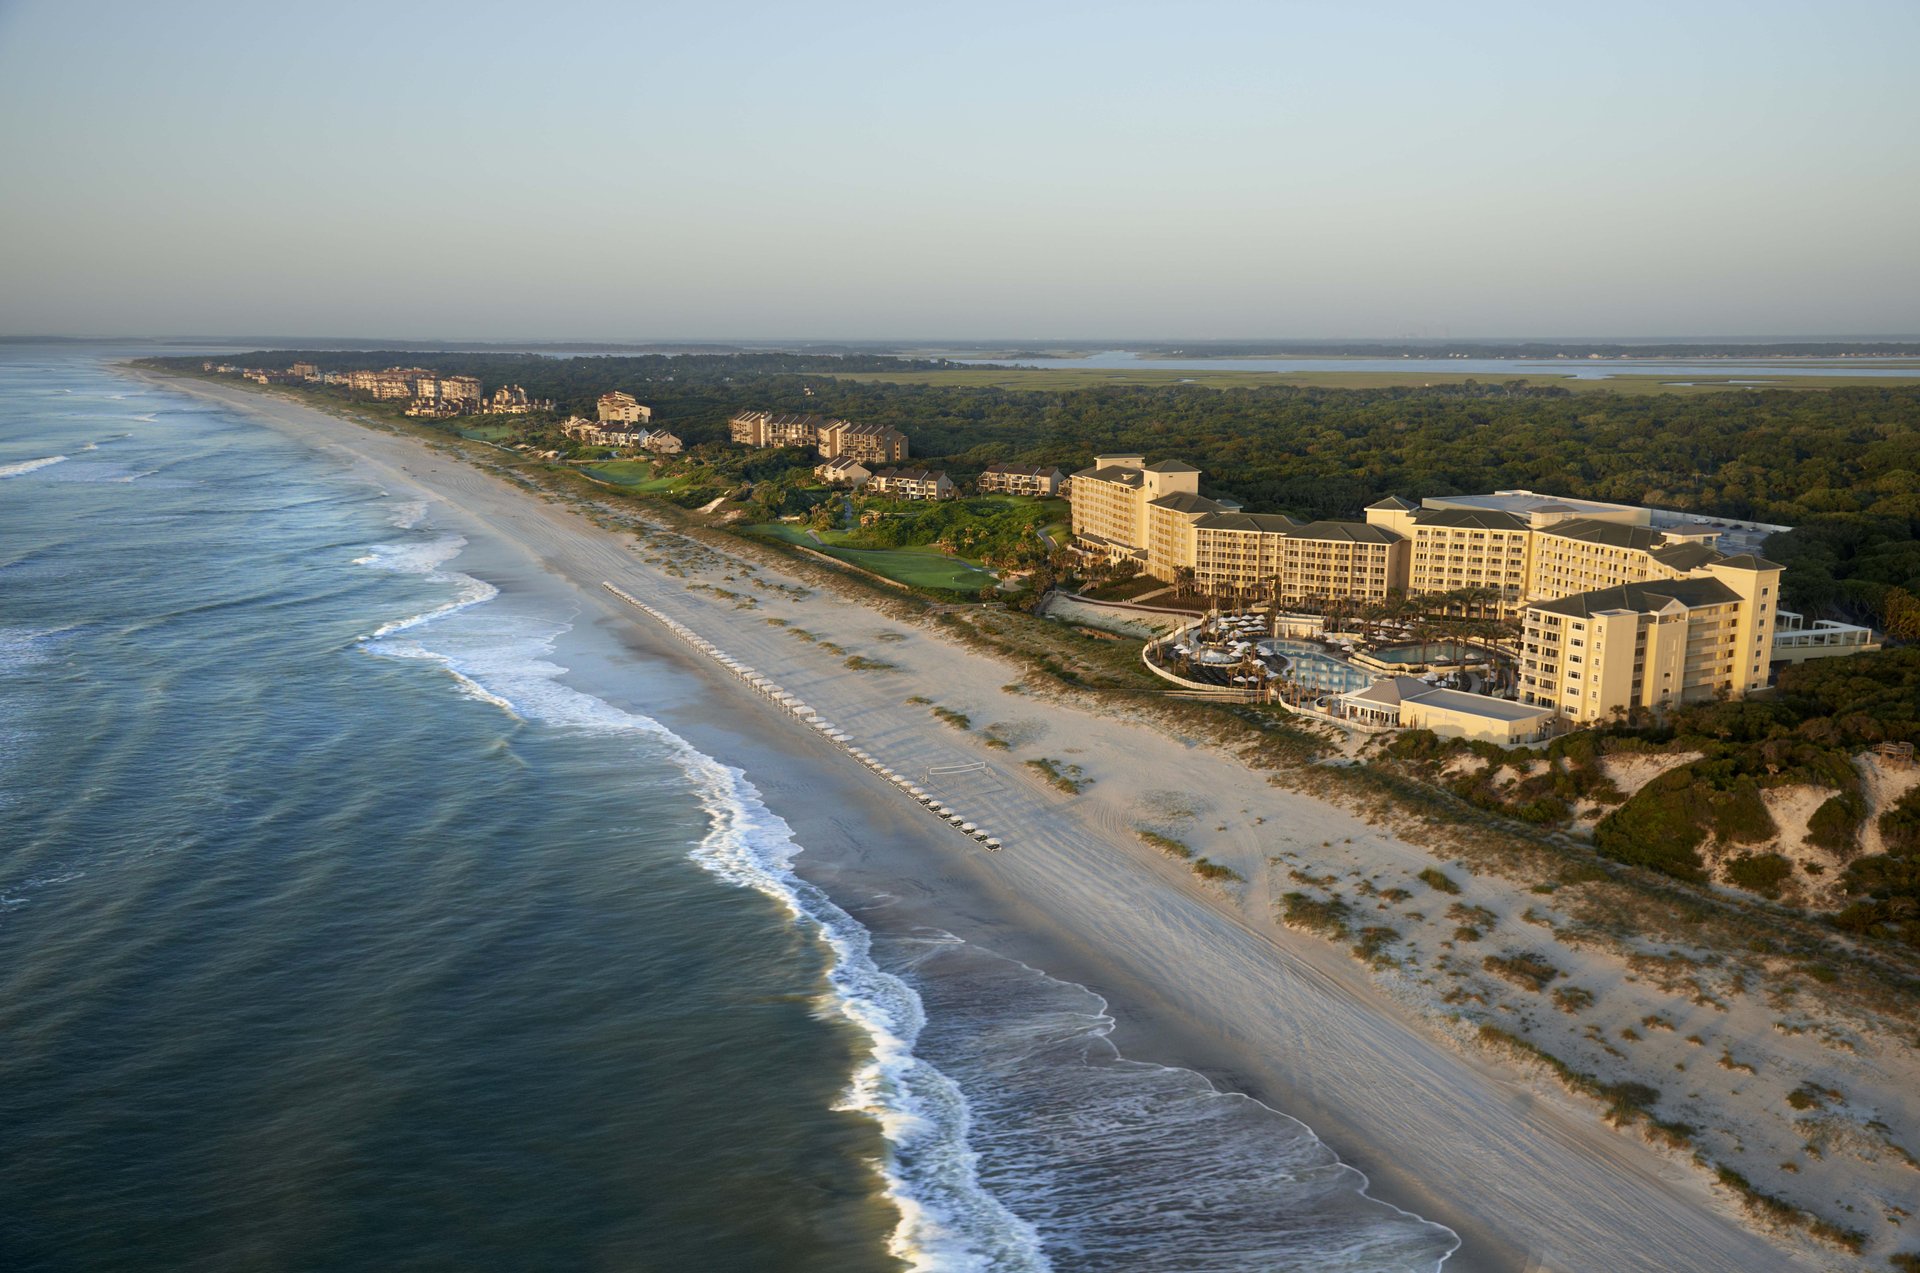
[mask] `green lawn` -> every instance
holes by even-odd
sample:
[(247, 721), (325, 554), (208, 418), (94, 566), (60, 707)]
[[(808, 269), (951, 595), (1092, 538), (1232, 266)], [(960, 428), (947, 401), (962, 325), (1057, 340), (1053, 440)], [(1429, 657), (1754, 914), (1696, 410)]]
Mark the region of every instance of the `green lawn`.
[(883, 549), (850, 549), (833, 546), (847, 534), (842, 531), (818, 532), (826, 547), (812, 539), (803, 525), (792, 523), (761, 523), (746, 528), (751, 533), (810, 548), (913, 587), (973, 593), (997, 581), (996, 575), (981, 565), (929, 549), (919, 548)]
[(686, 476), (653, 477), (653, 465), (647, 460), (607, 460), (583, 471), (604, 481), (645, 493), (653, 493), (683, 489), (690, 483)]

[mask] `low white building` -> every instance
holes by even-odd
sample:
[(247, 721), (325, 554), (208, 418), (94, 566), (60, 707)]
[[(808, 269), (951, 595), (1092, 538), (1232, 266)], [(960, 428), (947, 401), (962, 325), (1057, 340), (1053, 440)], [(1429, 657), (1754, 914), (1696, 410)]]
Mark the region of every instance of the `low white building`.
[(1550, 734), (1553, 709), (1438, 687), (1414, 677), (1386, 677), (1363, 689), (1338, 696), (1334, 714), (1360, 724), (1383, 728), (1426, 729), (1443, 738), (1457, 737), (1487, 741), (1506, 746), (1542, 740)]

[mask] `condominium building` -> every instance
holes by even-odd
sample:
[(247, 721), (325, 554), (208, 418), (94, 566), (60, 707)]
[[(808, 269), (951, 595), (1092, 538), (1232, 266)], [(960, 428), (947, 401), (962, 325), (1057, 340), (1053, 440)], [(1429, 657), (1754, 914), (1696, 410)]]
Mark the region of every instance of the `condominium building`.
[(831, 459), (843, 456), (854, 458), (868, 464), (895, 464), (906, 459), (909, 451), (908, 440), (904, 434), (890, 426), (833, 419), (818, 426), (816, 446), (821, 459)]
[(1725, 695), (1737, 698), (1766, 684), (1773, 650), (1781, 566), (1745, 553), (1705, 563), (1694, 577), (1625, 584), (1532, 603), (1525, 609), (1520, 677), (1522, 702), (1549, 707), (1575, 724), (1607, 719), (1640, 707), (1658, 708)]
[(650, 423), (652, 417), (652, 408), (639, 402), (633, 396), (621, 391), (612, 391), (600, 396), (597, 402), (597, 416), (600, 421), (634, 424)]
[(481, 383), (477, 378), (469, 376), (437, 377), (425, 374), (414, 381), (414, 397), (421, 400), (446, 402), (457, 412), (465, 410), (478, 410), (483, 398)]
[(956, 492), (954, 486), (945, 471), (887, 468), (874, 473), (866, 486), (867, 490), (895, 498), (915, 500), (942, 500), (952, 498)]
[(678, 436), (664, 429), (658, 429), (645, 434), (640, 443), (643, 448), (655, 454), (680, 454), (684, 449), (684, 441)]
[(1056, 467), (996, 463), (988, 466), (980, 475), (976, 487), (981, 494), (996, 493), (1042, 497), (1052, 497), (1060, 494), (1064, 478), (1062, 471)]
[(320, 370), (317, 364), (308, 361), (297, 361), (292, 363), (289, 369), (290, 374), (305, 381), (319, 381), (321, 374)]
[(776, 413), (769, 411), (744, 411), (730, 419), (730, 436), (734, 442), (756, 448), (799, 447), (817, 447), (822, 426), (833, 423), (815, 414)]

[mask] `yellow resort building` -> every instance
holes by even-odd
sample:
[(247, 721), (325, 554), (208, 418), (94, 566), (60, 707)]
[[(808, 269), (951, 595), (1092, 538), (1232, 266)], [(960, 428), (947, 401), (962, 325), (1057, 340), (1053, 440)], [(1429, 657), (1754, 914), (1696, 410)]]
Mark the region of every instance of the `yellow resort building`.
[(1624, 584), (1533, 603), (1525, 610), (1520, 671), (1521, 702), (1548, 707), (1577, 724), (1605, 720), (1642, 708), (1660, 708), (1722, 696), (1740, 697), (1767, 684), (1777, 618), (1781, 566), (1750, 554), (1718, 557), (1690, 577)]

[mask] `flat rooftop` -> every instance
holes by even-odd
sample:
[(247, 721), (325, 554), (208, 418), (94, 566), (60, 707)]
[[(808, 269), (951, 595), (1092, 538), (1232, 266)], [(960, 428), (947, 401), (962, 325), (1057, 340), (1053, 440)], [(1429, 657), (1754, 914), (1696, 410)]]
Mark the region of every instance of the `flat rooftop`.
[(1647, 524), (1651, 517), (1651, 510), (1638, 506), (1596, 501), (1516, 490), (1479, 495), (1428, 496), (1422, 500), (1423, 507), (1434, 509), (1454, 509), (1502, 512), (1524, 517), (1537, 511), (1569, 512), (1590, 514), (1602, 512), (1615, 513), (1626, 511), (1640, 514), (1640, 524)]

